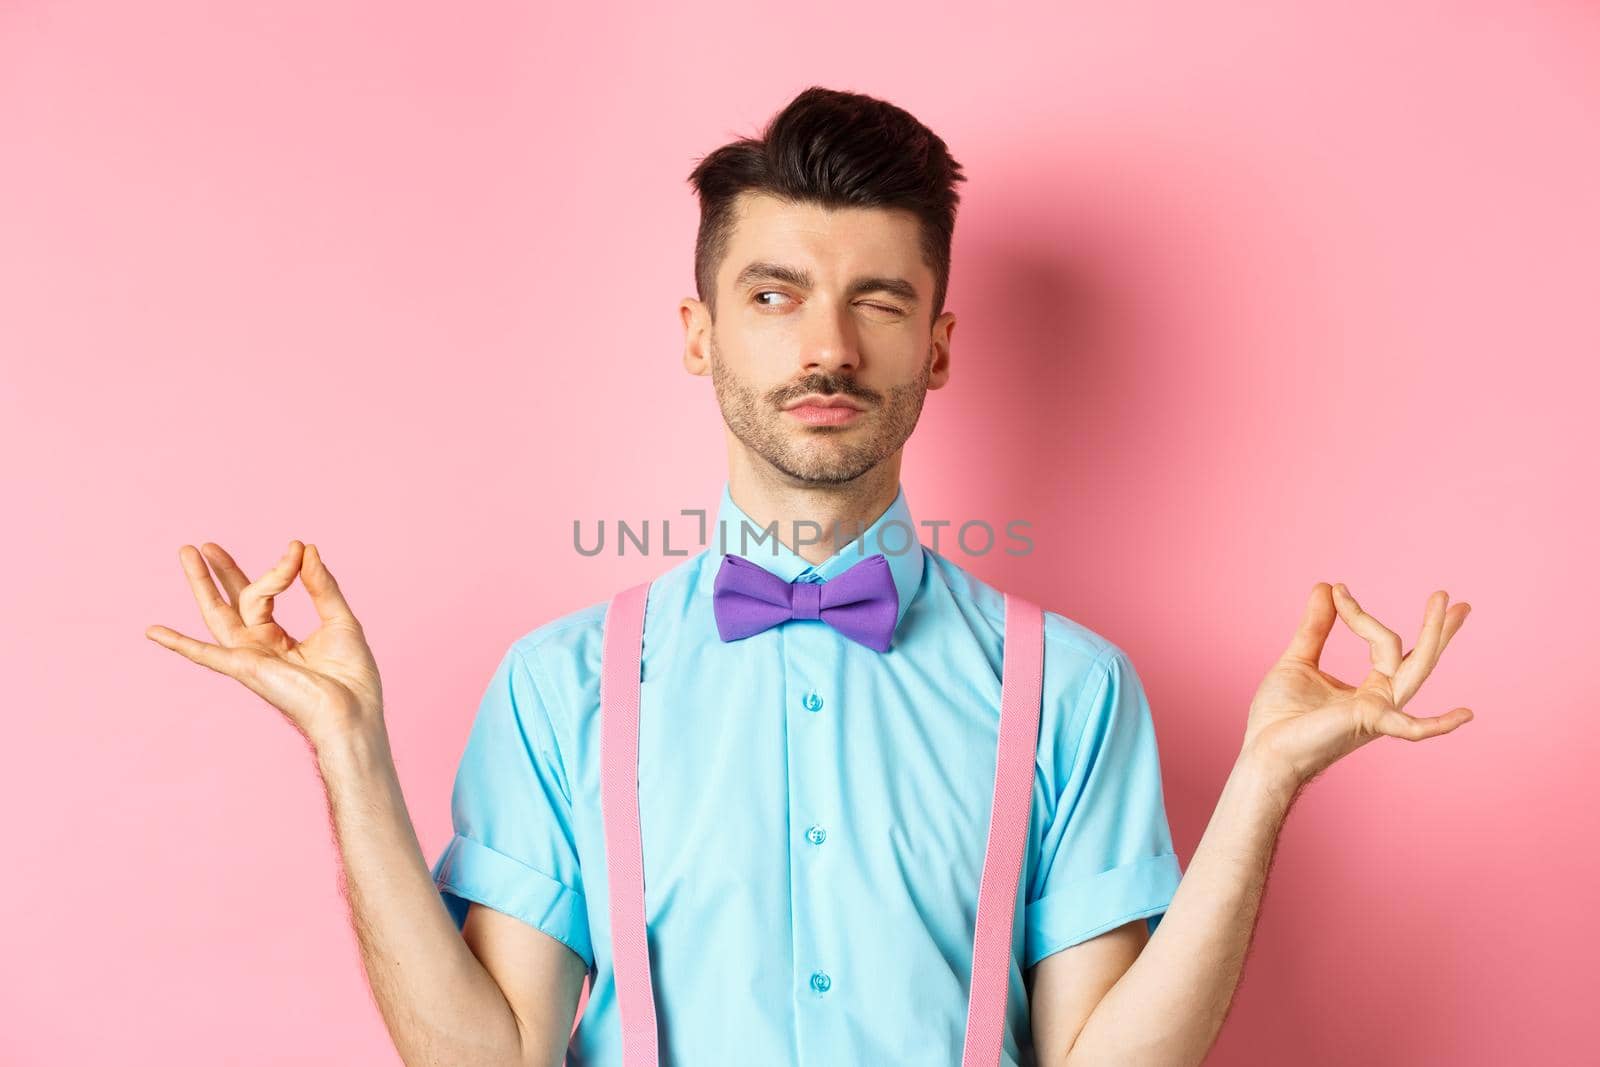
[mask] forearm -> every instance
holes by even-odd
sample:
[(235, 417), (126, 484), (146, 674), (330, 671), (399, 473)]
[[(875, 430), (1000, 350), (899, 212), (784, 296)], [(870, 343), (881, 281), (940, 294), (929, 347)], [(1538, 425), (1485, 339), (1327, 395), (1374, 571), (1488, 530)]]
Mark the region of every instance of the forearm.
[(405, 805), (385, 732), (380, 723), (370, 732), (314, 746), (344, 869), (342, 880), (368, 981), (402, 1061), (411, 1067), (440, 1064), (505, 1066), (522, 1062), (520, 1029), (503, 993), (462, 938), (438, 894)]
[(1259, 910), (1262, 893), (1281, 825), (1293, 800), (1294, 787), (1244, 753), (1231, 772), (1205, 832), (1160, 925), (1133, 964), (1101, 1000), (1084, 1025), (1067, 1058), (1067, 1065), (1118, 1063), (1175, 1067), (1200, 1064), (1216, 1039), (1236, 989)]

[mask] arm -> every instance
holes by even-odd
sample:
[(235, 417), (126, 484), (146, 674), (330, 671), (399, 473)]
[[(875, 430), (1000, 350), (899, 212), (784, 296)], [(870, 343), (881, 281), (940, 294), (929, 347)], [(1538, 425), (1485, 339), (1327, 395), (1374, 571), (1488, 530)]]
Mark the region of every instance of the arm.
[(1087, 670), (1071, 671), (1063, 660), (1056, 660), (1058, 693), (1047, 700), (1051, 714), (1042, 722), (1039, 764), (1049, 785), (1025, 913), (1024, 963), (1034, 1050), (1040, 1064), (1059, 1067), (1097, 1004), (1130, 968), (1165, 915), (1181, 884), (1182, 873), (1167, 824), (1153, 717), (1141, 679), (1125, 654), (1118, 650), (1100, 656)]
[[(317, 550), (294, 541), (277, 564), (253, 584), (220, 546), (207, 543), (205, 556), (185, 544), (179, 558), (206, 623), (219, 644), (198, 641), (163, 626), (150, 626), (145, 636), (197, 663), (234, 678), (278, 709), (311, 745), (326, 790), (354, 925), (374, 997), (399, 1052), (407, 1065), (557, 1065), (569, 1037), (585, 964), (561, 942), (516, 920), (476, 908), (469, 927), (458, 932), (426, 866), (402, 796), (383, 721), (381, 683), (363, 632)], [(295, 640), (272, 619), (273, 597), (284, 592), (299, 572), (322, 622), (305, 640)], [(207, 559), (228, 595), (224, 601), (207, 567)]]
[[(1070, 954), (1094, 945), (1098, 938), (1041, 960), (1038, 966), (1035, 1032), (1041, 1067), (1112, 1062), (1159, 1065), (1200, 1064), (1216, 1037), (1231, 1003), (1257, 917), (1263, 887), (1279, 830), (1290, 804), (1291, 792), (1260, 763), (1243, 754), (1229, 777), (1207, 829), (1158, 928), (1128, 966), (1126, 952), (1103, 951), (1104, 969), (1098, 972), (1111, 985), (1100, 1000), (1087, 1006), (1047, 991), (1073, 988), (1065, 972), (1077, 966)], [(1071, 1023), (1087, 1014), (1075, 1037)], [(1085, 985), (1094, 980), (1083, 975), (1075, 980)], [(1144, 922), (1132, 924), (1143, 935)]]
[[(1417, 647), (1402, 657), (1399, 637), (1361, 609), (1345, 589), (1317, 583), (1293, 641), (1260, 686), (1251, 707), (1244, 744), (1201, 841), (1161, 923), (1137, 959), (1094, 1007), (1073, 1042), (1057, 1042), (1040, 1064), (1088, 1065), (1108, 1062), (1165, 1065), (1200, 1064), (1220, 1030), (1241, 973), (1279, 831), (1298, 790), (1335, 761), (1382, 735), (1418, 741), (1450, 732), (1473, 717), (1464, 707), (1441, 716), (1420, 719), (1403, 711), (1470, 610), (1464, 603), (1447, 611), (1448, 595), (1433, 593)], [(1318, 663), (1336, 614), (1371, 646), (1373, 669), (1359, 686), (1350, 686), (1320, 670)]]
[(1032, 1037), (1037, 1063), (1043, 1066), (1062, 1064), (1090, 1014), (1111, 988), (1125, 974), (1149, 940), (1146, 920), (1139, 919), (1055, 952), (1025, 972), (1024, 982), (1029, 1000)]
[(380, 729), (320, 745), (317, 756), (344, 865), (344, 885), (370, 986), (397, 1049), (406, 1065), (559, 1065), (567, 1045), (587, 967), (569, 947), (523, 922), (474, 903), (465, 927), (458, 933), (439, 896), (408, 817), (384, 732)]

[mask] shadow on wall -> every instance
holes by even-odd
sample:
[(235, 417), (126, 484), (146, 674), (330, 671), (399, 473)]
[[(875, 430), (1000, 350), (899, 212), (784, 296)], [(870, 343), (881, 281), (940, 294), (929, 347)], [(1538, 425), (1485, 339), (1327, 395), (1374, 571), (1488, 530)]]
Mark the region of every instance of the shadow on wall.
[[(1227, 490), (1219, 485), (1231, 442), (1207, 398), (1237, 387), (1216, 369), (1234, 343), (1226, 312), (1205, 308), (1206, 264), (1238, 253), (1220, 244), (1216, 205), (1178, 199), (1170, 179), (1144, 184), (1125, 173), (1064, 175), (1031, 171), (985, 179), (987, 202), (973, 204), (972, 214), (1006, 212), (957, 232), (948, 309), (957, 313), (950, 383), (929, 397), (904, 465), (918, 519), (983, 517), (1000, 532), (1012, 517), (1030, 521), (1031, 556), (1006, 556), (1003, 547), (978, 557), (951, 547), (952, 528), (941, 530), (939, 551), (1001, 589), (1021, 592), (1129, 649), (1152, 696), (1175, 846), (1187, 868), (1241, 740), (1252, 688), (1282, 648), (1275, 644), (1243, 664), (1218, 615), (1128, 572), (1127, 560), (1149, 559), (1169, 578), (1212, 568), (1229, 545)], [(1448, 911), (1428, 911), (1385, 885), (1346, 834), (1332, 834), (1310, 789), (1290, 815), (1267, 892), (1242, 984), (1209, 1063), (1268, 1062), (1335, 1064), (1410, 1065), (1451, 1044), (1391, 990), (1425, 988), (1466, 961)], [(1389, 959), (1355, 958), (1326, 933), (1327, 916), (1360, 910), (1381, 929), (1407, 932)], [(1268, 232), (1275, 222), (1256, 217), (1252, 239), (1295, 246), (1297, 234)], [(1365, 751), (1338, 773), (1384, 775), (1383, 761)], [(1372, 834), (1394, 833), (1394, 823), (1374, 813)], [(1030, 218), (1029, 204), (1051, 204), (1039, 219)]]

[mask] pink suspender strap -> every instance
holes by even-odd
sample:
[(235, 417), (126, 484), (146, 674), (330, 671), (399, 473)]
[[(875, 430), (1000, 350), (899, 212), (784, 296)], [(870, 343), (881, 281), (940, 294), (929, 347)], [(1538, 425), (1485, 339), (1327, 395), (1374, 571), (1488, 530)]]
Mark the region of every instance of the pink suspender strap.
[(637, 775), (642, 643), (648, 582), (618, 593), (610, 603), (603, 627), (601, 687), (601, 803), (606, 856), (613, 963), (622, 1033), (623, 1063), (629, 1067), (654, 1067), (658, 1064), (657, 1031), (647, 941)]
[[(999, 733), (993, 803), (979, 891), (963, 1067), (999, 1067), (1009, 990), (1014, 912), (1029, 823), (1043, 676), (1043, 612), (1037, 605), (1007, 593)], [(624, 1067), (658, 1067), (658, 1038), (646, 935), (642, 851), (638, 805), (638, 739), (643, 621), (649, 582), (620, 592), (609, 604), (602, 644), (601, 711), (601, 798), (607, 861), (613, 964), (621, 1022)]]
[(1009, 989), (1014, 911), (1029, 825), (1042, 691), (1043, 659), (1043, 612), (1037, 605), (1006, 593), (1001, 704), (993, 800), (978, 901), (963, 1067), (999, 1067)]

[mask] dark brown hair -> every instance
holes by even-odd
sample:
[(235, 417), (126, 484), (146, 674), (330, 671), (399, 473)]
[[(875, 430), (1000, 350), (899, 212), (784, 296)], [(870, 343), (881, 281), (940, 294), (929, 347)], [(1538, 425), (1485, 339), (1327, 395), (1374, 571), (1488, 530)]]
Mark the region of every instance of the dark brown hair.
[(908, 112), (883, 100), (861, 94), (813, 86), (804, 90), (768, 122), (759, 139), (743, 138), (716, 149), (699, 161), (689, 177), (699, 197), (701, 214), (695, 252), (696, 293), (715, 317), (716, 275), (733, 234), (735, 201), (741, 191), (760, 191), (794, 202), (811, 202), (827, 207), (887, 207), (908, 209), (920, 219), (922, 255), (936, 277), (930, 322), (942, 312), (948, 285), (951, 243), (959, 196), (954, 185), (967, 179), (941, 139)]

